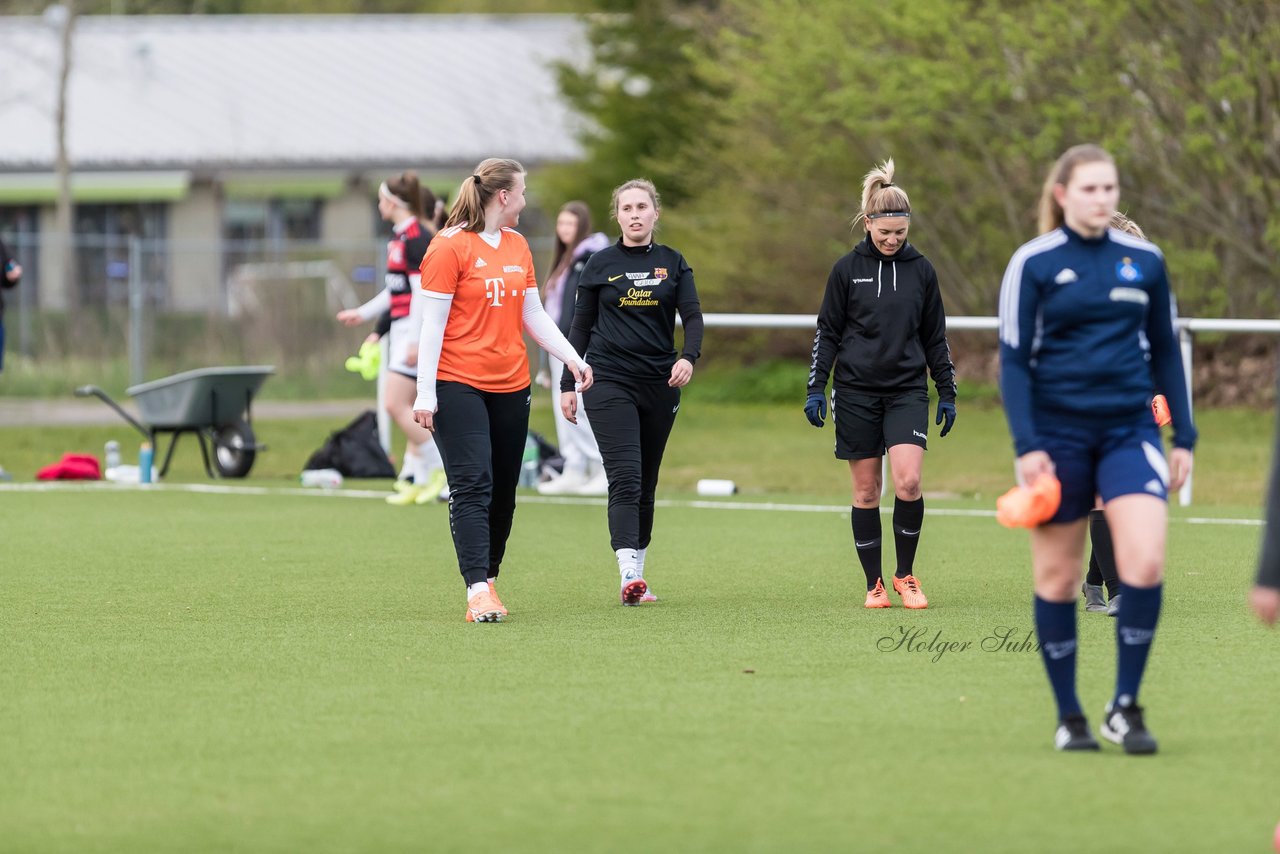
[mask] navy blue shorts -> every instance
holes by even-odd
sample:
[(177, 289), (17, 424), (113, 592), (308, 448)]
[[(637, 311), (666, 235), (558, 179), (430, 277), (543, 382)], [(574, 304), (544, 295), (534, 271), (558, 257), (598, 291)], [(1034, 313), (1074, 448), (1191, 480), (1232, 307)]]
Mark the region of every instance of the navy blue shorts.
[(1055, 424), (1047, 417), (1036, 421), (1043, 447), (1053, 461), (1062, 489), (1062, 500), (1058, 511), (1049, 523), (1066, 523), (1086, 517), (1095, 504), (1095, 496), (1101, 496), (1104, 503), (1122, 495), (1145, 494), (1167, 500), (1169, 472), (1158, 427), (1152, 422), (1104, 429), (1075, 427)]

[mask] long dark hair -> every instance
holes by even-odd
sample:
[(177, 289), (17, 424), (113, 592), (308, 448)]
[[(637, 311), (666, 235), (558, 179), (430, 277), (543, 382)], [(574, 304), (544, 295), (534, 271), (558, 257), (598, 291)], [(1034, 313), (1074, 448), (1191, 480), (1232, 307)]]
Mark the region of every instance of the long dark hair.
[(429, 187), (421, 186), (421, 213), (418, 220), (433, 235), (443, 227), (446, 215), (444, 208), (439, 202), (438, 198)]
[(571, 244), (567, 244), (561, 240), (557, 231), (550, 270), (545, 282), (552, 283), (571, 265), (574, 251), (591, 232), (591, 214), (585, 202), (575, 200), (564, 204), (558, 213), (568, 212), (574, 215), (577, 221), (576, 231)]
[(416, 172), (409, 170), (398, 176), (387, 179), (385, 183), (390, 193), (405, 204), (407, 208), (416, 218), (421, 219), (423, 214), (420, 184)]

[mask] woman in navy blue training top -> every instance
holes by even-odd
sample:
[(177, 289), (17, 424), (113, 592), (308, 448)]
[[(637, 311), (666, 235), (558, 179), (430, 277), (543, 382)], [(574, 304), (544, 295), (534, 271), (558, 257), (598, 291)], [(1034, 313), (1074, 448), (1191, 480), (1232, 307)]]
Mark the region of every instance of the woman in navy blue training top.
[[(1000, 296), (1001, 390), (1016, 453), (1018, 481), (1029, 485), (1042, 476), (1056, 473), (1063, 490), (1058, 514), (1031, 533), (1035, 620), (1042, 657), (1059, 709), (1055, 745), (1059, 750), (1097, 750), (1075, 691), (1076, 610), (1088, 512), (1099, 495), (1110, 527), (1122, 594), (1117, 620), (1118, 669), (1115, 694), (1105, 707), (1101, 734), (1133, 754), (1154, 754), (1157, 746), (1136, 699), (1160, 612), (1165, 553), (1168, 492), (1177, 490), (1191, 471), (1196, 432), (1192, 421), (1163, 255), (1154, 244), (1108, 227), (1119, 200), (1118, 174), (1110, 154), (1095, 145), (1079, 145), (1065, 152), (1050, 171), (1040, 201), (1040, 236), (1016, 250), (1005, 273)], [(1160, 435), (1148, 409), (1153, 386), (1165, 391), (1173, 418), (1175, 446), (1166, 463)]]

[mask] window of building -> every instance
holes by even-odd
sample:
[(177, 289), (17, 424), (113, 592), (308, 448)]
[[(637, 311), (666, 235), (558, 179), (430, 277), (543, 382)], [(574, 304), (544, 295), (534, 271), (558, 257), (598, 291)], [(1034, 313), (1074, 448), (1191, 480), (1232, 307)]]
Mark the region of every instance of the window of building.
[(140, 266), (139, 273), (148, 302), (162, 303), (169, 293), (166, 278), (168, 203), (139, 203), (79, 204), (74, 211), (78, 299), (82, 305), (107, 305), (127, 302), (130, 277), (131, 248), (136, 238)]
[(251, 262), (288, 260), (292, 243), (314, 241), (320, 238), (322, 200), (310, 198), (256, 199), (230, 198), (224, 201), (223, 214), (224, 263), (227, 274), (237, 265)]

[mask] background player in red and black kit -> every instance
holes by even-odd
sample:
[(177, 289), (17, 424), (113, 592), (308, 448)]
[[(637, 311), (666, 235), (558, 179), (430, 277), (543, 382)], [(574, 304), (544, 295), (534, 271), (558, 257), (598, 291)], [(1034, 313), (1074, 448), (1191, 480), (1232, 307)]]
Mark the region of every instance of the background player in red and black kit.
[(429, 432), (415, 422), (412, 409), (416, 394), (418, 348), (421, 328), (422, 297), (414, 294), (420, 278), (419, 267), (433, 236), (421, 223), (422, 194), (415, 172), (406, 172), (380, 185), (378, 207), (383, 218), (392, 223), (394, 234), (387, 245), (385, 288), (359, 308), (338, 312), (337, 319), (351, 327), (389, 313), (390, 320), (385, 400), (385, 408), (407, 437), (406, 468), (412, 476), (413, 484), (398, 482), (398, 494), (388, 497), (388, 503), (400, 505), (432, 503), (445, 485), (442, 461)]
[[(679, 251), (651, 241), (660, 210), (659, 195), (651, 182), (639, 178), (625, 183), (614, 190), (611, 208), (623, 234), (617, 243), (592, 255), (581, 274), (569, 342), (593, 366), (595, 385), (581, 395), (598, 441), (608, 482), (608, 524), (621, 578), (621, 600), (625, 606), (653, 600), (644, 577), (644, 563), (653, 528), (655, 495), (661, 461), (680, 403), (680, 388), (688, 383), (700, 351), (703, 329), (702, 315), (691, 268)], [(576, 421), (577, 403), (572, 376), (566, 373), (561, 382), (561, 409), (567, 420)], [(674, 342), (675, 315), (678, 310), (684, 326), (684, 344), (678, 355)]]
[(893, 585), (907, 608), (924, 609), (928, 603), (912, 569), (925, 510), (920, 482), (928, 425), (926, 369), (931, 373), (939, 396), (936, 424), (944, 424), (939, 437), (945, 437), (955, 421), (956, 384), (946, 336), (945, 312), (934, 267), (906, 239), (912, 212), (907, 194), (895, 184), (892, 158), (865, 176), (859, 221), (865, 226), (866, 238), (833, 266), (818, 318), (804, 414), (815, 427), (822, 427), (826, 414), (825, 386), (834, 364), (832, 407), (836, 433), (835, 456), (849, 462), (853, 495), (851, 519), (856, 551), (867, 580), (866, 608), (891, 607), (881, 579), (881, 519), (882, 459), (887, 449), (895, 487), (893, 519), (897, 564)]

